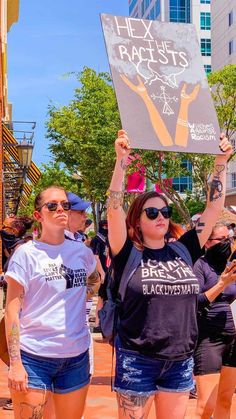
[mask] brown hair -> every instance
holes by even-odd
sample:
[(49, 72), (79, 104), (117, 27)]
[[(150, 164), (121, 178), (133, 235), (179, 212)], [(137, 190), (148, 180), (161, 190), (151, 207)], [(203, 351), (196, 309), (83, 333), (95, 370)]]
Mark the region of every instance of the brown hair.
[[(152, 192), (147, 192), (140, 195), (133, 201), (128, 211), (126, 222), (129, 237), (139, 250), (143, 250), (144, 246), (143, 245), (143, 240), (142, 233), (138, 225), (138, 222), (140, 218), (142, 211), (144, 205), (147, 200), (158, 197), (158, 198), (162, 199), (165, 205), (168, 206), (168, 202), (165, 196), (155, 191), (150, 191)], [(172, 238), (179, 238), (180, 235), (176, 234), (179, 232), (179, 226), (170, 219), (169, 222), (169, 228), (168, 232)]]
[(44, 189), (36, 195), (34, 203), (34, 206), (35, 210), (39, 210), (42, 205), (43, 195), (45, 191), (52, 189), (56, 189), (64, 191), (67, 196), (66, 190), (63, 187), (55, 185), (53, 185)]

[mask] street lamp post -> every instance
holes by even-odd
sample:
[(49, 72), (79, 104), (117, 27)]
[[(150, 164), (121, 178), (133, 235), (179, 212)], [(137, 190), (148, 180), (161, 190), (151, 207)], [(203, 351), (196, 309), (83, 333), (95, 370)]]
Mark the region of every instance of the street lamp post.
[(19, 163), (23, 170), (23, 177), (25, 180), (27, 172), (27, 171), (30, 166), (32, 160), (32, 156), (34, 145), (34, 144), (26, 140), (23, 140), (22, 142), (17, 145), (18, 154), (19, 158)]

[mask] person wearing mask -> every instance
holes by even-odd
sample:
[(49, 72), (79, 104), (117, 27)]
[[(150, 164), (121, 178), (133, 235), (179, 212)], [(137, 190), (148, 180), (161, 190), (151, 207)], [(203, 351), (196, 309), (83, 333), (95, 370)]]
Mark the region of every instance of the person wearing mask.
[(8, 285), (5, 318), (6, 326), (6, 332), (10, 361), (8, 383), (13, 401), (15, 419), (20, 419), (24, 417), (43, 417), (48, 399), (52, 394), (56, 419), (64, 419), (66, 413), (70, 419), (78, 419), (82, 417), (90, 379), (88, 347), (90, 342), (89, 332), (86, 323), (86, 295), (87, 287), (91, 288), (97, 284), (99, 276), (96, 270), (96, 262), (93, 254), (90, 249), (83, 245), (79, 246), (74, 240), (66, 240), (64, 234), (71, 205), (64, 189), (58, 186), (51, 186), (40, 192), (35, 199), (34, 218), (41, 224), (41, 234), (39, 240), (33, 240), (19, 247), (12, 256), (5, 276)]
[[(119, 318), (115, 343), (116, 351), (116, 367), (114, 388), (117, 393), (119, 419), (134, 418), (147, 418), (153, 401), (155, 402), (156, 414), (157, 419), (183, 419), (186, 411), (190, 390), (193, 385), (193, 353), (197, 340), (197, 299), (199, 288), (198, 281), (192, 270), (191, 261), (195, 262), (201, 256), (202, 250), (221, 212), (225, 198), (226, 168), (227, 160), (232, 152), (232, 146), (223, 134), (219, 145), (223, 153), (216, 156), (214, 170), (209, 188), (208, 200), (196, 228), (185, 233), (174, 243), (166, 244), (165, 239), (166, 233), (172, 229), (171, 210), (165, 196), (154, 191), (139, 195), (132, 203), (126, 217), (123, 207), (123, 192), (124, 176), (130, 149), (129, 139), (125, 131), (121, 130), (115, 142), (116, 162), (108, 194), (107, 211), (109, 238), (114, 272), (115, 292), (119, 287), (119, 283), (125, 268), (130, 264), (130, 255), (137, 254), (140, 249), (140, 264), (133, 272), (126, 287), (125, 296), (119, 306)], [(233, 269), (224, 274), (233, 282), (236, 278), (236, 274)], [(183, 251), (182, 256), (176, 251), (177, 247)]]
[(198, 316), (198, 324), (199, 334), (197, 346), (194, 355), (194, 372), (197, 388), (197, 403), (195, 419), (209, 419), (214, 412), (214, 419), (229, 419), (232, 399), (236, 383), (236, 331), (230, 305), (236, 298), (236, 282), (231, 283), (224, 273), (229, 258), (231, 254), (231, 242), (227, 225), (219, 221), (214, 227), (210, 236), (205, 245), (206, 253), (194, 264), (194, 272), (199, 281), (200, 288)]

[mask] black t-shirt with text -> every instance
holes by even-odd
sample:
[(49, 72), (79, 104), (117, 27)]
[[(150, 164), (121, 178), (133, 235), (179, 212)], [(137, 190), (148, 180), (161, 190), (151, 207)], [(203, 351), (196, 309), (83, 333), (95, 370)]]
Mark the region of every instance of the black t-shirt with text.
[[(176, 360), (185, 359), (193, 353), (197, 339), (197, 298), (199, 291), (199, 285), (191, 267), (186, 264), (173, 249), (166, 245), (161, 249), (144, 248), (142, 260), (140, 265), (128, 283), (124, 300), (121, 304), (119, 312), (120, 319), (118, 333), (125, 348), (135, 350), (143, 354), (160, 359), (169, 359)], [(113, 260), (115, 272), (115, 281), (117, 286), (119, 282), (133, 245), (131, 241), (127, 239), (125, 245)], [(202, 254), (197, 235), (195, 229), (183, 234), (179, 241), (187, 247), (194, 263)]]

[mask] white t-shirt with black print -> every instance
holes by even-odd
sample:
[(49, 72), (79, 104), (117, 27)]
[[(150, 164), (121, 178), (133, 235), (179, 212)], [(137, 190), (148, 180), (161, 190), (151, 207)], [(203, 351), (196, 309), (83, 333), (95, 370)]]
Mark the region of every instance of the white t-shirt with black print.
[(92, 251), (83, 244), (66, 239), (61, 245), (51, 245), (36, 241), (30, 241), (17, 249), (11, 259), (6, 274), (22, 285), (25, 292), (23, 305), (20, 315), (20, 348), (26, 352), (47, 357), (71, 357), (81, 354), (88, 349), (90, 341), (89, 333), (86, 324), (86, 287), (87, 277), (95, 270), (96, 261)]

